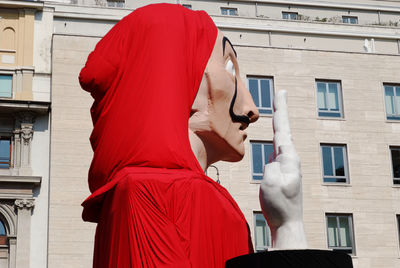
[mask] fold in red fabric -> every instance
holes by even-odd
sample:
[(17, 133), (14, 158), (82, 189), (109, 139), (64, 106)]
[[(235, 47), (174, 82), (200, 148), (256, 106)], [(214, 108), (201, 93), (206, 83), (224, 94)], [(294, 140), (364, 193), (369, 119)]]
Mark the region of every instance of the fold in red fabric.
[(203, 11), (192, 11), (179, 5), (163, 4), (154, 4), (136, 10), (116, 24), (100, 41), (89, 57), (79, 76), (80, 85), (93, 96), (94, 102), (91, 111), (94, 128), (90, 139), (94, 154), (89, 173), (89, 187), (92, 194), (83, 203), (83, 219), (98, 223), (95, 242), (94, 267), (222, 267), (227, 259), (252, 252), (252, 248), (248, 228), (243, 215), (235, 202), (226, 190), (205, 175), (191, 150), (188, 134), (188, 122), (191, 108), (202, 78), (204, 70), (215, 44), (217, 29), (210, 17)]

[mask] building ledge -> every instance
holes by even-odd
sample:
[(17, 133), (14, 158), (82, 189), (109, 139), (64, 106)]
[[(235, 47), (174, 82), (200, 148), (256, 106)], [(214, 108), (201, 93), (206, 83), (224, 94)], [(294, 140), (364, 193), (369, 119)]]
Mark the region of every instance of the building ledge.
[(44, 6), (44, 2), (38, 1), (26, 1), (10, 0), (0, 1), (0, 7), (11, 8), (30, 8), (40, 10), (42, 10)]
[(0, 111), (3, 112), (7, 113), (9, 112), (13, 113), (23, 111), (30, 111), (34, 112), (38, 114), (46, 114), (49, 112), (50, 108), (50, 102), (28, 101), (21, 100), (5, 99), (0, 98)]
[(38, 176), (8, 176), (0, 175), (0, 199), (6, 199), (29, 198), (33, 198), (33, 189), (38, 186), (40, 186), (42, 178)]
[[(378, 5), (357, 3), (347, 3), (343, 0), (343, 3), (337, 2), (320, 1), (310, 0), (255, 0), (248, 0), (244, 2), (250, 3), (267, 4), (265, 5), (272, 4), (284, 5), (297, 6), (325, 8), (338, 8), (348, 10), (358, 10), (379, 11), (396, 12), (400, 12), (400, 7), (387, 4)], [(232, 3), (239, 2), (243, 2), (243, 0), (231, 0)]]
[(8, 182), (16, 183), (31, 184), (34, 186), (39, 186), (41, 183), (41, 179), (43, 179), (39, 176), (14, 176), (0, 175), (0, 184), (5, 183), (10, 183)]

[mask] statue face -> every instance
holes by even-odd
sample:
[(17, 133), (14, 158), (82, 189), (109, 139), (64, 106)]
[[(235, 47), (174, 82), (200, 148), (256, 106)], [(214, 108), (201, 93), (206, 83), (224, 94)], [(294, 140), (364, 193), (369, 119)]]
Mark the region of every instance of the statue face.
[(236, 53), (228, 39), (219, 31), (211, 56), (205, 69), (201, 84), (195, 100), (192, 106), (191, 116), (189, 120), (189, 128), (199, 136), (205, 145), (208, 156), (212, 158), (211, 162), (222, 160), (229, 161), (240, 161), (244, 155), (244, 141), (247, 136), (245, 130), (251, 122), (255, 122), (258, 118), (259, 114), (250, 94), (244, 83), (240, 77)]

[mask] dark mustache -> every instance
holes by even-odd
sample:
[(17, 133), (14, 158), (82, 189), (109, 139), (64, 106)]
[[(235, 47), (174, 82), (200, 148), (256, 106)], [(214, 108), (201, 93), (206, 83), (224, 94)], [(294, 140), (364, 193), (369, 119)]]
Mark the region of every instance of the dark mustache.
[(244, 115), (236, 115), (233, 110), (233, 107), (236, 100), (237, 94), (237, 80), (235, 77), (235, 91), (231, 102), (229, 111), (231, 118), (233, 122), (237, 122), (246, 123), (248, 126), (250, 123), (250, 119), (248, 116)]

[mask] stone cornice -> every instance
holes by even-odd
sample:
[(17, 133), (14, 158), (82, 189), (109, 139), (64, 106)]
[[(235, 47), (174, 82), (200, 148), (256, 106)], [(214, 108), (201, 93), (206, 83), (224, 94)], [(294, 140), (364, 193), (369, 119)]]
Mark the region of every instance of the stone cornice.
[(9, 0), (2, 0), (4, 1), (0, 1), (0, 7), (13, 8), (29, 8), (33, 9), (42, 10), (44, 6), (44, 2), (38, 1), (27, 1)]
[(40, 186), (41, 182), (41, 177), (35, 176), (6, 176), (2, 175), (0, 178), (0, 199), (29, 199), (33, 199), (33, 192), (34, 188)]
[(0, 184), (5, 183), (10, 183), (26, 184), (30, 184), (34, 187), (35, 186), (39, 186), (41, 183), (42, 178), (39, 176), (14, 176), (0, 175)]
[(269, 5), (273, 4), (278, 5), (302, 6), (316, 7), (323, 8), (336, 8), (350, 10), (358, 10), (379, 11), (396, 12), (400, 12), (400, 7), (387, 4), (383, 5), (379, 5), (355, 3), (347, 3), (343, 0), (343, 3), (335, 2), (322, 1), (302, 0), (259, 0), (255, 1), (249, 0), (230, 0), (231, 3), (240, 2), (242, 3), (245, 2), (250, 4), (253, 3)]
[(40, 114), (45, 114), (49, 112), (50, 106), (50, 102), (27, 101), (21, 100), (4, 99), (0, 99), (0, 111), (6, 111), (15, 113), (16, 112), (25, 111), (29, 111), (34, 112)]
[(224, 22), (223, 21), (213, 20), (218, 28), (226, 29), (247, 30), (271, 32), (291, 33), (304, 34), (311, 34), (327, 36), (345, 36), (349, 37), (370, 38), (389, 39), (396, 40), (400, 39), (398, 34), (384, 34), (376, 32), (374, 33), (365, 31), (361, 32), (338, 30), (324, 29), (321, 27), (320, 29), (316, 28), (301, 28), (296, 25), (292, 27), (275, 25), (264, 25), (256, 23), (250, 23), (246, 24), (242, 23)]

